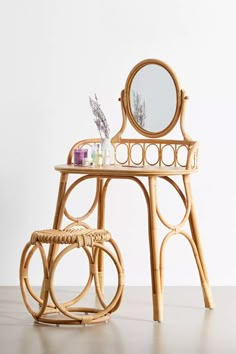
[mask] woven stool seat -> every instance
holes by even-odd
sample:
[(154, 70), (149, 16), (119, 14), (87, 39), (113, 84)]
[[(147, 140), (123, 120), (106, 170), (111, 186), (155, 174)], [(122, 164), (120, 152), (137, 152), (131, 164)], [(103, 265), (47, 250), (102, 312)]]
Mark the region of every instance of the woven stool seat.
[[(124, 276), (122, 256), (116, 243), (113, 239), (109, 231), (102, 229), (77, 229), (70, 228), (62, 230), (52, 229), (41, 230), (33, 232), (29, 241), (22, 252), (20, 268), (20, 283), (23, 299), (28, 310), (36, 321), (51, 324), (93, 324), (103, 322), (109, 320), (111, 314), (119, 307), (123, 293), (124, 283)], [(84, 287), (79, 284), (78, 293), (75, 297), (65, 302), (61, 302), (58, 298), (58, 292), (54, 286), (54, 277), (59, 265), (66, 255), (76, 249), (79, 253), (84, 251), (88, 262), (88, 278)], [(99, 268), (99, 255), (102, 254), (110, 259), (110, 263), (116, 269), (117, 275), (117, 289), (113, 298), (107, 304), (104, 297), (103, 280), (103, 274)], [(29, 271), (31, 260), (36, 252), (40, 255), (43, 268), (43, 280), (40, 295), (37, 295), (30, 284), (30, 271)], [(78, 307), (77, 305), (85, 296), (90, 288), (92, 281), (94, 281), (96, 294), (100, 303), (100, 308), (86, 307)], [(77, 279), (80, 272), (84, 271), (84, 264), (83, 267), (72, 267), (68, 269), (68, 274), (75, 273)], [(37, 308), (36, 311), (32, 305), (32, 300), (35, 300)], [(49, 252), (48, 256), (46, 255), (47, 245), (44, 244), (49, 244)], [(30, 301), (27, 299), (30, 294)]]
[(50, 243), (61, 244), (72, 244), (77, 243), (79, 247), (83, 247), (88, 246), (92, 247), (94, 242), (105, 242), (110, 240), (111, 236), (110, 232), (106, 230), (102, 229), (67, 229), (63, 230), (49, 229), (47, 230), (33, 231), (31, 238), (31, 244), (35, 244), (36, 242), (47, 243), (52, 244)]

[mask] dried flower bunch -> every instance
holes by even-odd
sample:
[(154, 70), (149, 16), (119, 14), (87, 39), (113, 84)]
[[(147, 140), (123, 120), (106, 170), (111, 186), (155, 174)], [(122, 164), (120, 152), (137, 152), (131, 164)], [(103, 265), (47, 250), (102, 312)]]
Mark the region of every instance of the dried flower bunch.
[(95, 100), (93, 99), (89, 96), (89, 100), (92, 111), (95, 117), (95, 119), (94, 120), (98, 130), (101, 138), (109, 138), (110, 130), (108, 123), (104, 114), (98, 102), (98, 99), (95, 93)]

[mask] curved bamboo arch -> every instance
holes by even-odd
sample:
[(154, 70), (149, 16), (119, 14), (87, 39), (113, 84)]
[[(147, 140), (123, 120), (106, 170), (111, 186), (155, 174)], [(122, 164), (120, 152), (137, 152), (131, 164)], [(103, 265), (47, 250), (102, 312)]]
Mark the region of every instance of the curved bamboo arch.
[[(26, 307), (36, 321), (41, 316), (47, 307), (55, 308), (55, 306), (47, 304), (49, 295), (49, 290), (47, 286), (45, 288), (45, 293), (43, 300), (35, 294), (33, 290), (30, 285), (28, 277), (28, 270), (30, 261), (36, 250), (39, 250), (41, 256), (43, 267), (44, 275), (44, 279), (48, 279), (49, 273), (47, 263), (47, 258), (44, 249), (38, 241), (34, 246), (29, 241), (24, 248), (21, 256), (20, 267), (20, 286), (23, 299)], [(39, 311), (34, 311), (27, 297), (26, 292), (26, 288), (32, 297), (40, 306)]]
[(174, 186), (174, 187), (179, 194), (185, 206), (186, 206), (186, 198), (184, 194), (180, 188), (175, 181), (170, 178), (171, 177), (165, 176), (161, 176), (157, 177), (163, 179), (167, 181)]
[(87, 175), (79, 178), (71, 184), (71, 185), (66, 192), (63, 199), (62, 203), (61, 208), (64, 209), (64, 215), (70, 220), (75, 222), (79, 222), (84, 220), (93, 212), (96, 207), (98, 202), (99, 190), (99, 182), (97, 179), (96, 184), (96, 191), (95, 195), (94, 200), (89, 210), (83, 216), (79, 217), (76, 218), (71, 215), (70, 215), (65, 206), (66, 204), (66, 202), (70, 194), (76, 186), (80, 183), (85, 180), (91, 179), (94, 177), (92, 176), (87, 176)]
[[(100, 245), (100, 247), (96, 247), (94, 253), (94, 264), (98, 264), (98, 261), (99, 255), (102, 251), (106, 253), (112, 260), (117, 270), (118, 281), (118, 285), (114, 297), (108, 306), (105, 304), (103, 290), (100, 285), (99, 271), (95, 272), (94, 273), (94, 277), (96, 293), (100, 302), (104, 309), (109, 308), (109, 312), (111, 313), (113, 312), (119, 307), (122, 295), (122, 293), (124, 285), (124, 278), (123, 261), (120, 262), (121, 258), (121, 254), (118, 249), (116, 244), (112, 239), (108, 241), (113, 247), (114, 251), (115, 249), (115, 254), (103, 245)], [(115, 303), (114, 299), (116, 299)]]
[[(89, 290), (90, 287), (92, 283), (93, 277), (93, 275), (91, 271), (92, 265), (93, 263), (92, 256), (87, 247), (81, 247), (84, 251), (88, 259), (89, 267), (90, 269), (88, 278), (86, 283), (83, 289), (82, 290), (75, 298), (65, 302), (60, 305), (63, 307), (68, 307), (78, 302), (82, 298), (84, 297)], [(73, 245), (70, 245), (66, 247), (57, 255), (57, 256), (54, 261), (54, 267), (56, 267), (56, 266), (62, 258), (64, 256), (70, 251), (77, 246)], [(52, 286), (53, 280), (51, 276), (51, 282), (50, 287), (52, 290)], [(54, 276), (55, 269), (54, 268), (53, 275)]]
[(189, 242), (191, 246), (196, 262), (198, 269), (201, 282), (201, 283), (204, 289), (206, 286), (206, 281), (204, 272), (202, 266), (199, 256), (197, 248), (194, 241), (188, 233), (182, 230), (178, 230), (178, 232), (171, 230), (165, 237), (162, 242), (160, 250), (160, 263), (161, 283), (161, 287), (163, 290), (164, 275), (163, 277), (164, 261), (164, 252), (168, 241), (175, 235), (181, 235), (185, 237)]
[(147, 190), (145, 186), (137, 177), (129, 176), (121, 176), (117, 177), (107, 178), (106, 182), (104, 183), (103, 190), (103, 198), (105, 201), (106, 191), (107, 193), (108, 184), (109, 184), (111, 180), (116, 179), (127, 179), (135, 181), (140, 187), (142, 189), (147, 205), (148, 210), (149, 208), (149, 196)]
[(70, 229), (74, 228), (78, 226), (83, 227), (86, 229), (88, 229), (93, 228), (90, 225), (84, 222), (76, 221), (77, 222), (73, 222), (67, 225), (64, 229), (64, 230), (66, 229)]
[(159, 206), (157, 202), (156, 207), (156, 211), (158, 216), (160, 220), (168, 229), (172, 230), (181, 229), (182, 227), (187, 221), (189, 217), (191, 210), (191, 194), (189, 186), (189, 180), (188, 175), (184, 176), (183, 175), (183, 180), (186, 193), (186, 198), (184, 195), (179, 186), (177, 185), (175, 181), (168, 177), (161, 177), (171, 184), (175, 189), (178, 193), (183, 201), (186, 208), (186, 210), (185, 214), (183, 218), (179, 224), (173, 225), (167, 222), (162, 215)]
[[(83, 324), (88, 323), (92, 323), (100, 318), (105, 316), (112, 311), (116, 304), (119, 300), (122, 295), (124, 285), (123, 280), (123, 270), (117, 258), (113, 254), (110, 250), (101, 244), (96, 242), (92, 245), (95, 251), (92, 266), (97, 265), (97, 257), (98, 253), (97, 249), (101, 249), (108, 254), (112, 260), (117, 270), (118, 274), (118, 284), (116, 293), (111, 302), (106, 306), (102, 301), (102, 306), (106, 308), (99, 310), (97, 308), (93, 315), (81, 315), (73, 314), (73, 312), (79, 312), (84, 309), (77, 308), (73, 309), (73, 308), (68, 309), (62, 304), (58, 302), (56, 294), (53, 284), (54, 276), (55, 271), (58, 264), (64, 255), (69, 252), (73, 249), (79, 246), (76, 244), (72, 244), (63, 249), (57, 256), (54, 262), (51, 270), (50, 285), (50, 293), (52, 300), (55, 304), (57, 308), (62, 313), (67, 317), (71, 319), (82, 323)], [(93, 274), (95, 281), (95, 285), (99, 284), (96, 271), (94, 271)], [(100, 298), (103, 299), (102, 293)], [(99, 288), (97, 290), (99, 293)]]

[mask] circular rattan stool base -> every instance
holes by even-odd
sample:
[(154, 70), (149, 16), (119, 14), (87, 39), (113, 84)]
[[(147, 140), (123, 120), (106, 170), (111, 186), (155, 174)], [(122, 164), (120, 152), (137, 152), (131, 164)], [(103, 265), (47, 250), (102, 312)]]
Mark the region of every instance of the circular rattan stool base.
[(38, 323), (50, 324), (55, 325), (93, 325), (101, 323), (105, 323), (109, 321), (111, 317), (110, 314), (107, 314), (91, 320), (88, 318), (92, 315), (96, 313), (99, 313), (100, 309), (90, 308), (69, 308), (68, 311), (72, 312), (77, 313), (77, 315), (83, 316), (84, 320), (83, 321), (79, 321), (70, 319), (66, 316), (60, 313), (52, 312), (49, 311), (39, 318), (38, 318), (34, 320)]
[[(65, 325), (94, 324), (106, 322), (110, 319), (110, 314), (119, 307), (123, 293), (124, 283), (124, 278), (122, 258), (118, 247), (107, 231), (103, 230), (84, 230), (74, 231), (68, 230), (45, 230), (32, 233), (31, 241), (27, 243), (22, 253), (20, 268), (20, 283), (23, 299), (28, 310), (36, 321), (48, 324)], [(82, 291), (74, 298), (69, 301), (62, 303), (57, 299), (57, 292), (54, 286), (54, 276), (57, 268), (63, 257), (74, 249), (78, 249), (83, 248), (87, 256), (89, 268), (89, 276), (86, 284)], [(117, 289), (113, 298), (109, 304), (105, 304), (103, 291), (100, 281), (101, 275), (98, 269), (99, 255), (101, 251), (108, 256), (114, 264), (117, 271), (118, 279)], [(36, 295), (32, 288), (28, 277), (30, 262), (36, 251), (39, 251), (42, 261), (44, 276), (40, 296)], [(101, 305), (101, 309), (86, 307), (81, 307), (77, 305), (82, 298), (86, 295), (93, 281), (94, 280), (96, 294)], [(46, 254), (44, 245), (49, 243), (51, 247), (62, 245), (62, 250), (50, 260), (50, 266)], [(37, 312), (32, 308), (31, 301), (27, 298), (30, 296), (38, 305)], [(51, 298), (51, 303), (48, 302)]]

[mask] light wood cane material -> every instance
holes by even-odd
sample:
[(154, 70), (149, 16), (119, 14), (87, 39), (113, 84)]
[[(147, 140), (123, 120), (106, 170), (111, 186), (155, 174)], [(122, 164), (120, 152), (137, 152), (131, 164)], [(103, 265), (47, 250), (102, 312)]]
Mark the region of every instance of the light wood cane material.
[[(205, 306), (207, 308), (213, 308), (213, 303), (197, 222), (196, 214), (190, 184), (190, 175), (198, 171), (198, 142), (192, 140), (185, 129), (184, 123), (186, 107), (188, 97), (184, 90), (180, 89), (179, 83), (175, 74), (169, 66), (157, 59), (147, 59), (137, 64), (130, 72), (125, 85), (125, 89), (121, 91), (120, 101), (123, 121), (120, 129), (111, 140), (114, 151), (114, 165), (99, 167), (85, 167), (74, 165), (73, 156), (74, 148), (92, 148), (93, 144), (100, 143), (101, 139), (92, 138), (79, 141), (72, 145), (67, 157), (67, 164), (55, 166), (55, 169), (60, 172), (60, 181), (53, 227), (55, 229), (81, 227), (89, 228), (90, 218), (96, 212), (98, 229), (105, 229), (105, 208), (107, 191), (111, 182), (116, 179), (133, 181), (139, 186), (144, 196), (147, 208), (148, 234), (151, 281), (152, 285), (153, 319), (160, 322), (163, 318), (164, 252), (168, 242), (174, 235), (180, 235), (188, 241), (192, 249), (199, 273)], [(149, 64), (154, 65), (159, 65), (163, 70), (167, 70), (173, 81), (176, 92), (176, 107), (172, 119), (168, 125), (159, 131), (148, 131), (136, 122), (131, 106), (130, 97), (132, 81), (139, 70)], [(164, 218), (158, 200), (159, 195), (158, 184), (160, 179), (164, 180), (177, 192), (177, 196), (182, 200), (185, 209), (182, 219), (179, 223), (173, 224)], [(70, 211), (68, 206), (70, 198), (80, 184), (88, 181), (95, 181), (96, 188), (92, 204), (84, 214)], [(96, 242), (97, 247), (92, 258), (97, 267), (94, 277), (100, 302), (103, 303), (104, 271), (102, 243)], [(47, 257), (47, 262), (41, 243), (37, 240), (30, 254), (26, 259), (26, 265), (29, 261), (31, 256), (37, 246), (43, 260), (45, 279), (47, 279), (48, 269), (58, 260), (57, 255), (59, 243), (55, 242), (51, 243)], [(135, 138), (124, 137), (125, 131), (128, 121), (141, 137)], [(162, 224), (168, 230), (160, 241), (158, 223)], [(173, 129), (179, 126), (178, 139), (170, 138)], [(114, 308), (119, 307), (120, 299), (119, 299)], [(22, 267), (22, 278), (26, 272)], [(40, 298), (42, 305), (40, 316), (44, 305)], [(124, 203), (129, 199), (124, 196)], [(89, 261), (92, 254), (88, 253)], [(156, 103), (160, 102), (156, 97)], [(187, 225), (188, 231), (184, 230)], [(109, 240), (103, 242), (113, 242)]]
[[(124, 285), (124, 277), (123, 264), (121, 254), (117, 245), (107, 230), (99, 229), (84, 229), (80, 230), (72, 229), (60, 230), (50, 229), (48, 230), (42, 230), (33, 232), (30, 240), (26, 245), (22, 254), (20, 268), (20, 283), (23, 299), (28, 310), (36, 321), (51, 324), (93, 324), (103, 322), (109, 320), (110, 314), (118, 308), (122, 297)], [(57, 293), (54, 287), (54, 274), (62, 258), (74, 248), (83, 248), (88, 258), (89, 266), (89, 278), (83, 290), (72, 300), (62, 303), (58, 302)], [(110, 258), (114, 264), (117, 271), (118, 281), (117, 289), (115, 295), (108, 305), (105, 302), (102, 290), (100, 288), (98, 265), (98, 256), (99, 252), (105, 252)], [(36, 295), (31, 286), (28, 277), (30, 262), (36, 250), (39, 250), (42, 261), (44, 274), (43, 287), (40, 298)], [(75, 306), (87, 293), (92, 283), (94, 278), (96, 292), (102, 308), (92, 308)], [(64, 245), (64, 247), (51, 262), (49, 266), (43, 244), (58, 245)], [(35, 300), (39, 306), (39, 311), (33, 310), (29, 296)], [(113, 252), (107, 246), (108, 242), (112, 246)], [(50, 297), (52, 302), (48, 303)]]
[[(94, 143), (99, 143), (101, 139), (90, 139), (82, 140), (74, 144), (69, 152), (66, 165), (60, 165), (55, 167), (61, 174), (61, 179), (56, 212), (54, 222), (54, 227), (59, 227), (65, 219), (69, 219), (72, 225), (82, 225), (97, 207), (97, 228), (105, 228), (105, 202), (108, 186), (113, 179), (128, 179), (138, 184), (144, 195), (148, 213), (148, 228), (153, 306), (153, 319), (159, 321), (163, 320), (163, 295), (164, 273), (164, 253), (168, 240), (176, 235), (183, 236), (190, 244), (198, 269), (206, 308), (213, 308), (213, 302), (198, 229), (196, 216), (190, 184), (190, 175), (198, 171), (198, 151), (199, 145), (197, 141), (193, 141), (186, 131), (184, 124), (185, 114), (188, 97), (180, 87), (177, 77), (170, 67), (161, 61), (153, 59), (148, 59), (137, 64), (131, 71), (127, 79), (125, 88), (121, 93), (120, 99), (123, 121), (120, 129), (111, 140), (114, 150), (114, 156), (115, 164), (111, 166), (97, 167), (90, 167), (74, 166), (73, 161), (73, 154), (74, 148), (91, 148)], [(160, 131), (148, 131), (144, 129), (137, 123), (133, 114), (130, 99), (132, 81), (139, 70), (149, 64), (158, 65), (169, 72), (176, 89), (176, 109), (170, 124)], [(166, 181), (170, 187), (175, 189), (178, 196), (182, 199), (185, 209), (183, 217), (178, 224), (174, 225), (163, 217), (158, 201), (158, 178)], [(72, 191), (84, 180), (96, 179), (97, 185), (94, 201), (89, 211), (83, 215), (71, 215), (67, 209), (67, 202)], [(135, 138), (123, 137), (128, 121), (142, 137)], [(160, 241), (157, 223), (162, 223), (167, 229), (167, 233)], [(101, 289), (103, 282), (103, 261), (101, 255), (98, 260)], [(172, 133), (173, 129), (178, 126), (181, 137), (176, 139), (164, 137)], [(70, 175), (82, 175), (71, 184), (67, 183)], [(188, 223), (190, 227), (190, 232), (183, 229)], [(141, 178), (147, 178), (147, 183), (142, 182)]]

